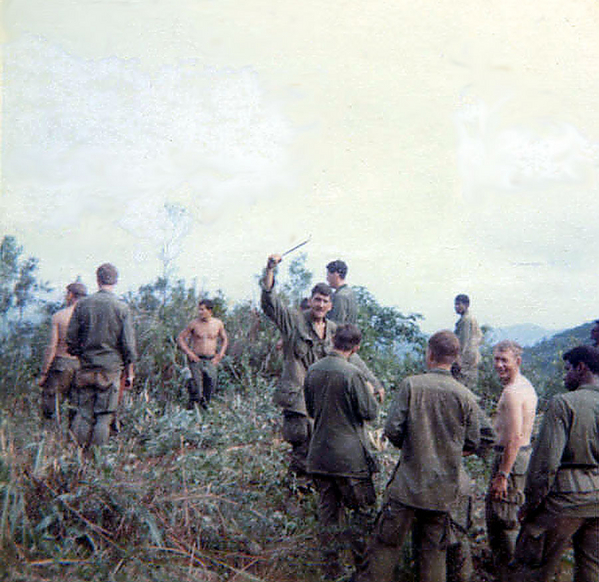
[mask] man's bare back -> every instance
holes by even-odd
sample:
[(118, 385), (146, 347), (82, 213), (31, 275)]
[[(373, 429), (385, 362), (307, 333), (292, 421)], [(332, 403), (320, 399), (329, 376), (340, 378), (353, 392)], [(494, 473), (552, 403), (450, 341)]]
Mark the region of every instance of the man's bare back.
[(74, 303), (71, 305), (58, 311), (52, 318), (52, 326), (56, 328), (57, 338), (55, 357), (63, 357), (73, 359), (78, 359), (67, 352), (66, 336), (69, 322), (75, 307)]
[[(211, 311), (200, 305), (198, 310), (199, 316), (190, 322), (186, 328), (180, 333), (177, 339), (178, 345), (191, 361), (197, 361), (202, 357), (210, 357), (215, 365), (219, 363), (226, 351), (228, 344), (228, 338), (222, 321), (217, 318), (212, 317)], [(220, 350), (218, 350), (218, 345), (219, 339), (221, 343)]]

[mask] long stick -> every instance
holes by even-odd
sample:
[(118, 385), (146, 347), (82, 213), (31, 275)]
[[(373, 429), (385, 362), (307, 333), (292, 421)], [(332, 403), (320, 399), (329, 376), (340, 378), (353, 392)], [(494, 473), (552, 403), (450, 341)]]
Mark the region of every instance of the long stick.
[(283, 257), (292, 252), (298, 249), (308, 243), (311, 239), (311, 234), (307, 239), (288, 250), (281, 254), (280, 256)]

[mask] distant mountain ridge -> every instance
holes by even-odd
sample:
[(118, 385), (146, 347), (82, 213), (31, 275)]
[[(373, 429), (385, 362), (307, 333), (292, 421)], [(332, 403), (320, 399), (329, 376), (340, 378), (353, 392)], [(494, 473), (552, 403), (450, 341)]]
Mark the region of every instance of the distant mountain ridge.
[(589, 322), (573, 328), (562, 331), (529, 347), (524, 349), (523, 360), (525, 363), (536, 362), (534, 363), (549, 372), (555, 365), (555, 362), (561, 359), (561, 355), (566, 351), (571, 348), (578, 345), (591, 345), (590, 332), (594, 322)]
[(518, 324), (510, 326), (498, 328), (492, 328), (488, 335), (489, 342), (493, 344), (506, 339), (515, 341), (523, 347), (529, 347), (534, 345), (541, 341), (549, 339), (562, 331), (560, 330), (550, 330), (534, 324)]

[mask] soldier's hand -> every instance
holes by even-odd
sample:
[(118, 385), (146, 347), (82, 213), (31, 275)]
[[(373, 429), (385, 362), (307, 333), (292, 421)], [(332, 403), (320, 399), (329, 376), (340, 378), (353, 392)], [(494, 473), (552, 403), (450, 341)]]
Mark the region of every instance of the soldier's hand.
[(195, 353), (191, 353), (187, 355), (192, 362), (196, 362), (196, 363), (200, 361), (200, 359)]
[(43, 387), (46, 382), (47, 378), (47, 374), (42, 374), (38, 380), (37, 384), (39, 385), (37, 386)]
[(492, 499), (501, 500), (507, 500), (507, 480), (501, 473), (497, 473), (491, 481), (490, 486), (490, 495)]
[(282, 260), (282, 257), (278, 254), (273, 254), (268, 257), (267, 265), (267, 269), (271, 270), (275, 268)]
[(383, 404), (385, 397), (385, 392), (384, 388), (380, 388), (378, 392), (375, 393), (375, 397), (381, 405), (382, 404)]

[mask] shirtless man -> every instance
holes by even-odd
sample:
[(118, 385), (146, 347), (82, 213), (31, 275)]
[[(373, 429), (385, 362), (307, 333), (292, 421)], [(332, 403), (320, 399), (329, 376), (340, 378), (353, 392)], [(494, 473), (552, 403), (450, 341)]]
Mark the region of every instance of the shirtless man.
[[(41, 375), (37, 384), (42, 388), (41, 403), (42, 417), (46, 420), (52, 420), (60, 405), (60, 401), (68, 395), (75, 370), (79, 368), (79, 362), (78, 358), (68, 353), (66, 341), (67, 328), (76, 304), (79, 299), (87, 295), (86, 287), (81, 283), (73, 282), (66, 287), (66, 307), (54, 314), (51, 321), (51, 330), (49, 342), (46, 350)], [(59, 423), (59, 415), (56, 419)]]
[[(189, 393), (188, 409), (192, 410), (197, 402), (206, 409), (212, 393), (216, 387), (217, 377), (216, 367), (223, 357), (228, 346), (228, 338), (222, 321), (212, 316), (213, 302), (208, 299), (202, 299), (198, 305), (198, 317), (190, 322), (184, 330), (177, 336), (177, 344), (187, 356), (192, 377), (188, 385)], [(221, 343), (220, 350), (216, 351), (219, 339)]]
[(506, 582), (511, 578), (508, 566), (513, 557), (518, 529), (518, 511), (524, 500), (525, 477), (531, 452), (531, 439), (537, 404), (537, 395), (532, 385), (520, 372), (522, 348), (515, 342), (505, 339), (494, 347), (494, 367), (503, 386), (503, 390), (498, 402), (494, 428), (497, 436), (492, 474), (486, 502), (486, 512), (487, 534), (498, 572), (500, 582)]

